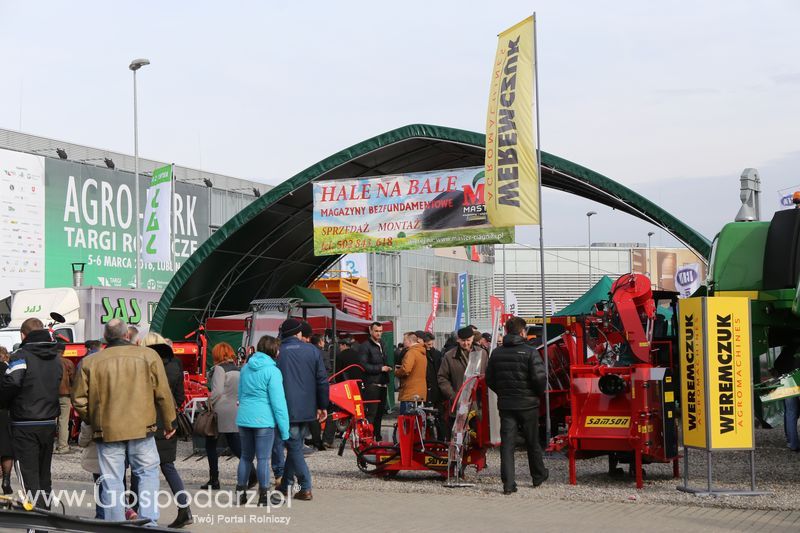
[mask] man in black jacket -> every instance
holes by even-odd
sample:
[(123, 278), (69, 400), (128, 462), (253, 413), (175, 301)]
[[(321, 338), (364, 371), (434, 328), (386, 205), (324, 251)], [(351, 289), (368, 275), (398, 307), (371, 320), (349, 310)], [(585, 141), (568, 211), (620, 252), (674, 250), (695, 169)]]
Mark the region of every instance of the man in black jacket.
[(354, 342), (352, 337), (347, 336), (339, 339), (339, 353), (336, 362), (336, 373), (342, 372), (336, 379), (337, 382), (348, 380), (363, 380), (363, 371), (358, 367), (352, 365), (360, 365), (360, 356), (352, 347)]
[(504, 494), (516, 493), (514, 454), (517, 431), (521, 430), (526, 443), (529, 467), (534, 487), (541, 485), (549, 476), (549, 471), (544, 465), (538, 435), (539, 396), (545, 392), (546, 380), (543, 362), (537, 350), (526, 343), (523, 336), (526, 325), (525, 321), (518, 317), (513, 317), (505, 323), (506, 333), (502, 347), (496, 348), (489, 359), (485, 377), (487, 385), (496, 393), (501, 423), (501, 476), (504, 487)]
[(435, 336), (430, 332), (418, 332), (418, 336), (422, 333), (426, 350), (427, 365), (426, 368), (427, 393), (427, 402), (437, 409), (435, 420), (435, 426), (437, 439), (444, 440), (445, 432), (443, 422), (440, 411), (442, 402), (441, 393), (438, 383), (438, 371), (440, 367), (443, 354), (434, 347)]
[(38, 318), (29, 318), (22, 323), (20, 330), (22, 342), (19, 348), (11, 355), (6, 372), (0, 381), (0, 390), (4, 399), (9, 405), (13, 449), (18, 462), (25, 488), (34, 498), (36, 507), (47, 508), (46, 500), (52, 488), (51, 477), (51, 463), (56, 431), (56, 420), (60, 413), (59, 390), (63, 369), (57, 344)]
[(373, 322), (369, 327), (369, 339), (359, 346), (359, 352), (361, 365), (364, 369), (364, 400), (379, 400), (375, 403), (366, 403), (367, 419), (372, 423), (374, 436), (378, 441), (382, 440), (381, 435), (382, 418), (385, 410), (387, 395), (387, 386), (389, 382), (389, 373), (391, 369), (387, 364), (384, 346), (381, 341), (383, 329), (381, 322)]

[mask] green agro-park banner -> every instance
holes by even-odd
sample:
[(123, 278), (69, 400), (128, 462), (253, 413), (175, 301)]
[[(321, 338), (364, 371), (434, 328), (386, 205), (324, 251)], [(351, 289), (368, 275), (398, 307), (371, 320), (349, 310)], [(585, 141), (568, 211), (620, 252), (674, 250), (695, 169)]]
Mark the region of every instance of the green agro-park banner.
[(400, 250), (427, 247), (445, 247), (476, 244), (511, 243), (514, 239), (514, 228), (494, 228), (488, 222), (484, 198), (484, 167), (472, 167), (459, 169), (347, 180), (320, 181), (313, 184), (314, 206), (313, 218), (315, 255), (330, 255), (383, 250)]
[[(68, 286), (72, 285), (71, 262), (86, 262), (84, 284), (114, 287), (131, 287), (135, 284), (136, 234), (134, 211), (134, 174), (48, 158), (45, 164), (45, 287)], [(204, 187), (179, 182), (176, 186), (174, 222), (174, 234), (175, 270), (209, 235), (208, 213), (206, 207), (208, 190)], [(141, 265), (143, 288), (163, 290), (172, 276), (173, 268), (168, 261)], [(140, 210), (144, 212), (147, 189), (151, 177), (140, 175)]]

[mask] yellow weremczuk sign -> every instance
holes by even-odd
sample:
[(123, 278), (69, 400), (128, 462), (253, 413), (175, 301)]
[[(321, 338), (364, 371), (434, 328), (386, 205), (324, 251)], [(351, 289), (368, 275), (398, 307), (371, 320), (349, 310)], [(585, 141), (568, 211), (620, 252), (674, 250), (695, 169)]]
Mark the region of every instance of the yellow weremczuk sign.
[(705, 449), (707, 444), (707, 426), (706, 413), (704, 357), (704, 317), (703, 298), (688, 298), (679, 300), (679, 346), (680, 368), (680, 382), (682, 418), (682, 432), (684, 445)]
[(539, 178), (537, 161), (534, 114), (535, 90), (535, 18), (531, 16), (500, 34), (495, 60), (493, 65), (487, 116), (485, 168), (485, 203), (489, 222), (495, 227), (540, 224)]
[(706, 299), (706, 314), (708, 378), (710, 449), (754, 449), (753, 415), (753, 402), (750, 329), (750, 306), (748, 298), (736, 297), (714, 297)]

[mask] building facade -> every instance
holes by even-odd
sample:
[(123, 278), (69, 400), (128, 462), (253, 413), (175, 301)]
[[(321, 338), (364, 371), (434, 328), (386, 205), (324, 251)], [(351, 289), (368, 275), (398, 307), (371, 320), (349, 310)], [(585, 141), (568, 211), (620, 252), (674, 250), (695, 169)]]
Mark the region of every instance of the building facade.
[[(701, 280), (705, 278), (706, 267), (703, 260), (686, 248), (648, 248), (646, 244), (632, 243), (597, 243), (592, 245), (591, 250), (587, 247), (546, 247), (544, 252), (546, 303), (546, 311), (551, 315), (568, 305), (587, 291), (605, 275), (614, 280), (625, 273), (634, 272), (650, 276), (653, 289), (676, 290), (675, 274), (682, 266), (694, 264), (698, 266)], [(516, 244), (496, 247), (494, 278), (494, 289), (498, 295), (511, 290), (517, 298), (520, 317), (539, 317), (542, 313), (540, 249)]]
[[(0, 235), (0, 298), (6, 298), (11, 290), (72, 285), (72, 268), (84, 268), (84, 284), (128, 288), (135, 284), (136, 268), (135, 240), (136, 236), (134, 158), (129, 155), (21, 133), (0, 128), (0, 219), (5, 230)], [(263, 184), (174, 165), (175, 182), (173, 200), (172, 236), (174, 261), (143, 265), (141, 271), (142, 288), (163, 290), (176, 269), (222, 224), (271, 187)], [(169, 163), (139, 158), (139, 221), (145, 208), (146, 194), (153, 170)]]

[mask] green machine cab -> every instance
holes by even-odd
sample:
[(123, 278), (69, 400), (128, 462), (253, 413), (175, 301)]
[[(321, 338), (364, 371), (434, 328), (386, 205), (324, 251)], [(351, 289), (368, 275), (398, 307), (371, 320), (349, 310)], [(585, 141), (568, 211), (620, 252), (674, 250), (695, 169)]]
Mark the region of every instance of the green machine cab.
[[(750, 217), (737, 216), (737, 222), (726, 224), (713, 241), (707, 284), (708, 294), (712, 296), (747, 296), (751, 298), (752, 350), (754, 361), (754, 382), (759, 385), (762, 375), (768, 375), (768, 370), (772, 365), (772, 357), (769, 349), (783, 346), (800, 340), (800, 297), (798, 290), (800, 275), (800, 209), (777, 211), (770, 222), (754, 220)], [(763, 420), (771, 414), (763, 411), (761, 401), (757, 400), (757, 415)]]

